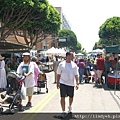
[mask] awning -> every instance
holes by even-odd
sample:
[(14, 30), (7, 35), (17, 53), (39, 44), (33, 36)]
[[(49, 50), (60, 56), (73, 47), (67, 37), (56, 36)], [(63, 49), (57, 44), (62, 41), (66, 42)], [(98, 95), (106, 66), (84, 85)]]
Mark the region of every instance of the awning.
[(0, 52), (14, 52), (27, 51), (29, 50), (29, 47), (25, 45), (11, 42), (9, 41), (0, 41)]
[(120, 53), (120, 46), (118, 45), (110, 45), (112, 46), (107, 46), (106, 49), (106, 53)]

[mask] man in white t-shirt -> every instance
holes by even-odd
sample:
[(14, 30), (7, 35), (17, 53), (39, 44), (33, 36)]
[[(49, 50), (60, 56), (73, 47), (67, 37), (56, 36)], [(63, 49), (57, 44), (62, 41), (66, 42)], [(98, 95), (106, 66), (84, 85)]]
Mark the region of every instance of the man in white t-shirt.
[[(65, 97), (68, 96), (69, 96), (69, 106), (68, 108), (70, 113), (72, 108), (71, 107), (71, 106), (73, 102), (74, 92), (74, 86), (75, 86), (77, 90), (79, 86), (78, 81), (78, 69), (76, 64), (72, 61), (73, 57), (73, 54), (71, 52), (67, 52), (66, 55), (66, 60), (61, 62), (61, 64), (60, 62), (57, 70), (57, 88), (60, 88), (61, 103), (62, 111), (63, 111), (61, 115), (62, 118), (64, 118), (66, 113), (65, 112)], [(76, 86), (75, 83), (75, 78), (76, 80)]]
[(31, 101), (34, 90), (35, 83), (34, 76), (34, 66), (33, 62), (30, 62), (31, 58), (30, 60), (30, 53), (23, 53), (23, 62), (21, 62), (17, 69), (17, 73), (21, 75), (24, 75), (26, 77), (25, 80), (26, 94), (28, 97), (28, 104), (27, 102), (26, 107), (31, 107)]

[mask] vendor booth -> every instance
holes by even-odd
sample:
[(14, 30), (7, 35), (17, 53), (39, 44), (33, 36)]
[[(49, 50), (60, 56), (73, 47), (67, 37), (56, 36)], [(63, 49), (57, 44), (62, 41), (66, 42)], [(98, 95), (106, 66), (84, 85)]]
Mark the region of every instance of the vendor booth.
[(106, 49), (106, 53), (114, 53), (119, 54), (120, 52), (120, 46), (118, 45), (113, 45), (111, 46), (107, 46)]
[[(116, 69), (112, 71), (107, 75), (107, 84), (109, 88), (116, 89), (120, 89), (120, 70), (118, 69)], [(118, 61), (118, 55), (120, 52), (120, 46), (118, 45), (113, 45), (111, 46), (107, 46), (106, 49), (106, 56), (107, 54), (111, 55), (109, 56), (111, 61), (114, 61), (114, 58), (117, 58)], [(119, 63), (118, 62), (116, 67), (118, 68)], [(112, 62), (111, 63), (112, 65)]]
[(120, 71), (114, 71), (113, 73), (109, 73), (108, 75), (108, 79), (107, 83), (109, 88), (116, 89), (120, 89)]

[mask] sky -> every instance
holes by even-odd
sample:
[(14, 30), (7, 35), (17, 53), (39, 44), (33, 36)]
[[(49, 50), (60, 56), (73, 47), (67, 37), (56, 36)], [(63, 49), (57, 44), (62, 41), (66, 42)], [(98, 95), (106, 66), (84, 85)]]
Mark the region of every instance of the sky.
[(98, 34), (100, 26), (108, 19), (115, 16), (120, 16), (120, 0), (48, 0), (49, 2), (49, 4), (51, 4), (55, 7), (62, 7), (63, 14), (64, 14), (69, 23), (71, 27), (71, 30), (75, 33), (77, 37), (77, 41), (81, 43), (83, 49), (84, 47), (87, 52), (93, 51), (92, 50), (92, 49), (95, 43), (99, 41), (99, 37)]

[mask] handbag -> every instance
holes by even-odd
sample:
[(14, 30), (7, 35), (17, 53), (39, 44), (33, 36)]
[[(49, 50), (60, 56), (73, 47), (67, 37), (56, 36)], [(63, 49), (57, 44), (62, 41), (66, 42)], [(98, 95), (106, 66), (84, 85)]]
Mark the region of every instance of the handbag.
[(24, 101), (26, 98), (26, 88), (24, 84), (24, 82), (22, 83), (21, 92), (21, 96)]

